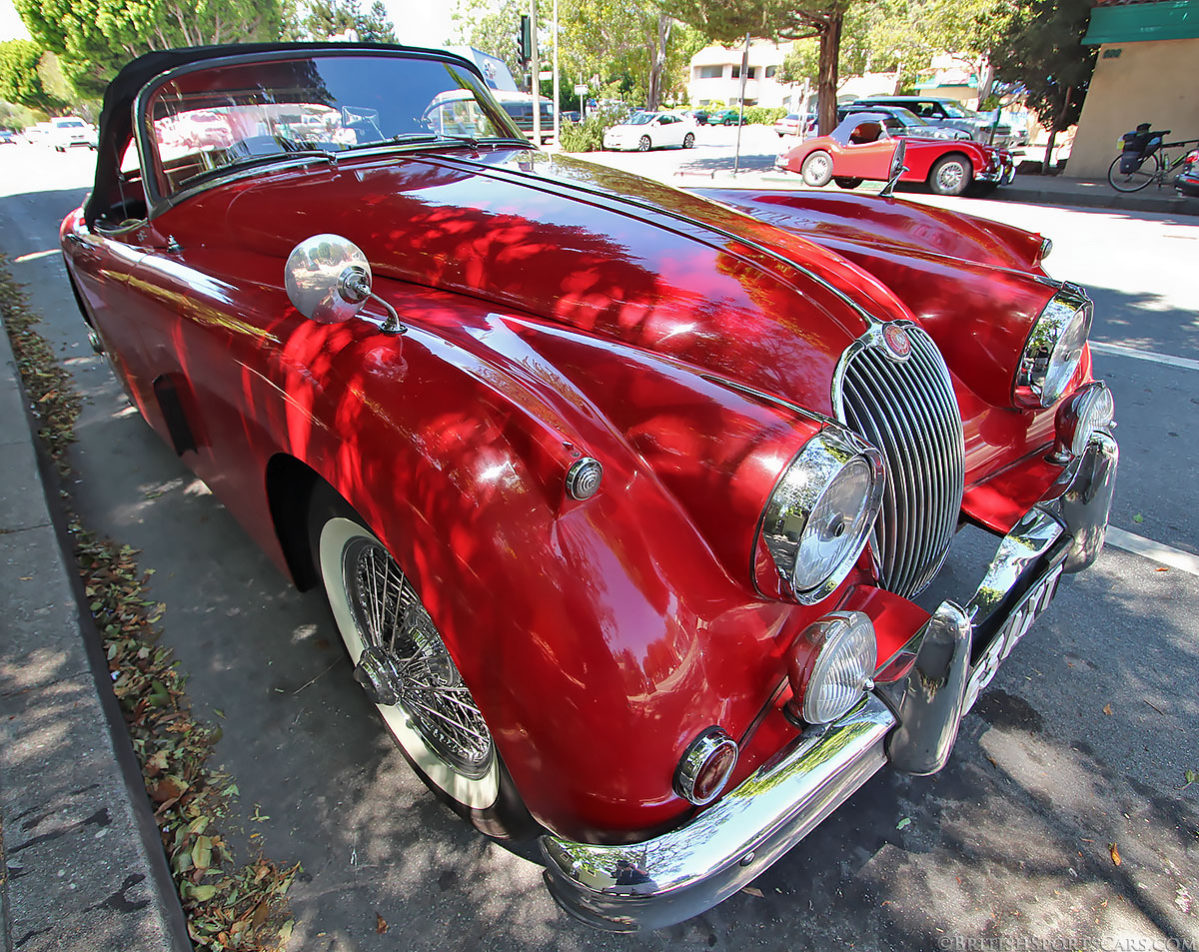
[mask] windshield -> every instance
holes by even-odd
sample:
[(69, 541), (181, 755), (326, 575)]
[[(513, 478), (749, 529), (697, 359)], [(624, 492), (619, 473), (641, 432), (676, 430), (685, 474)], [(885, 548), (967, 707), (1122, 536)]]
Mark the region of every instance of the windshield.
[(950, 103), (941, 103), (945, 111), (951, 118), (970, 119), (975, 118), (975, 114), (969, 110)]
[(451, 62), (391, 55), (329, 53), (266, 59), (189, 70), (152, 91), (145, 100), (150, 144), (161, 166), (156, 183), (166, 197), (234, 166), (261, 164), (299, 152), (319, 151), (330, 154), (371, 145), (408, 142), (430, 142), (457, 137), (473, 139), (524, 139), (473, 73)]
[(638, 111), (626, 120), (625, 124), (630, 125), (642, 125), (651, 123), (655, 117), (656, 113), (644, 112)]

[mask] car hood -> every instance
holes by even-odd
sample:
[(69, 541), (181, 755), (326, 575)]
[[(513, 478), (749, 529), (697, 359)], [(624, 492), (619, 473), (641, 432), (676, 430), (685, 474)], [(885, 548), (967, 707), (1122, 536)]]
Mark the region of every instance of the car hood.
[[(822, 413), (831, 413), (831, 379), (843, 349), (865, 330), (868, 314), (885, 319), (910, 316), (903, 304), (876, 279), (835, 252), (737, 211), (660, 184), (567, 157), (517, 151), (482, 153), (464, 151), (362, 160), (278, 173), (227, 189), (215, 189), (169, 212), (181, 222), (212, 222), (222, 209), (196, 207), (226, 201), (223, 217), (230, 245), (279, 257), (280, 265), (295, 243), (319, 233), (341, 234), (362, 247), (378, 276), (473, 296), (505, 309), (572, 327), (598, 338), (675, 358), (737, 383), (776, 394)], [(404, 317), (403, 299), (392, 300)]]

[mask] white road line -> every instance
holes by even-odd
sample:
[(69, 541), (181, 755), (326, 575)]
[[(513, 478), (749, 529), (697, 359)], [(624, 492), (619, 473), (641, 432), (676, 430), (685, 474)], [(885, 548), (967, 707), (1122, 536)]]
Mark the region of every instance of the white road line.
[(1199, 576), (1199, 557), (1174, 547), (1159, 543), (1109, 525), (1106, 538), (1108, 544), (1128, 552), (1139, 555), (1173, 568)]
[(1199, 360), (1162, 354), (1150, 351), (1145, 351), (1123, 345), (1092, 341), (1089, 347), (1095, 352), (1144, 360), (1182, 369), (1199, 370)]

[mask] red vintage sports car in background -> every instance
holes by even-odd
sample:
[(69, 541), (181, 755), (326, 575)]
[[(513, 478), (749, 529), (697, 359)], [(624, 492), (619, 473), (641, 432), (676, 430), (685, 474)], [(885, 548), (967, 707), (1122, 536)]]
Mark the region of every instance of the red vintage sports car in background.
[[(1067, 574), (1090, 566), (1103, 545), (1117, 462), (1111, 393), (1090, 375), (1091, 303), (1080, 289), (1045, 276), (1041, 236), (947, 211), (869, 196), (761, 191), (692, 194), (532, 147), (494, 100), (474, 64), (446, 52), (348, 44), (282, 44), (152, 52), (126, 66), (107, 91), (94, 192), (62, 225), (62, 248), (84, 318), (140, 412), (300, 586), (323, 586), (359, 681), (418, 774), (462, 815), (491, 835), (539, 835), (551, 892), (570, 914), (615, 931), (661, 926), (700, 913), (755, 878), (883, 766), (923, 775), (942, 768), (964, 716)], [(995, 533), (995, 555), (977, 589), (923, 608), (913, 600), (940, 570), (957, 528), (968, 522)], [(233, 141), (187, 145), (174, 133), (195, 113), (217, 115)]]
[(776, 166), (782, 170), (801, 174), (806, 185), (819, 188), (834, 180), (842, 188), (854, 189), (864, 180), (888, 181), (892, 162), (901, 141), (906, 143), (900, 182), (925, 183), (937, 194), (960, 195), (971, 189), (975, 194), (987, 194), (1001, 184), (1010, 184), (1014, 177), (1014, 160), (1009, 152), (966, 140), (950, 140), (912, 135), (897, 118), (886, 112), (863, 112), (849, 113), (830, 135), (809, 139), (779, 155)]

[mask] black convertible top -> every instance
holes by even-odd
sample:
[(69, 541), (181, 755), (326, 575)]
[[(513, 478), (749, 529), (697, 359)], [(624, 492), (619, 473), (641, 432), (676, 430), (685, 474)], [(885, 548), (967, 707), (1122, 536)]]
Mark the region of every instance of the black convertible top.
[(96, 220), (119, 196), (115, 194), (120, 163), (132, 133), (132, 107), (136, 97), (143, 87), (158, 75), (176, 68), (205, 60), (250, 54), (294, 51), (299, 53), (328, 50), (375, 52), (382, 51), (436, 53), (480, 75), (476, 64), (456, 54), (441, 50), (430, 51), (420, 48), (391, 44), (333, 42), (227, 44), (177, 48), (146, 53), (124, 66), (106, 89), (100, 118), (95, 185), (84, 209), (87, 226), (93, 227)]

